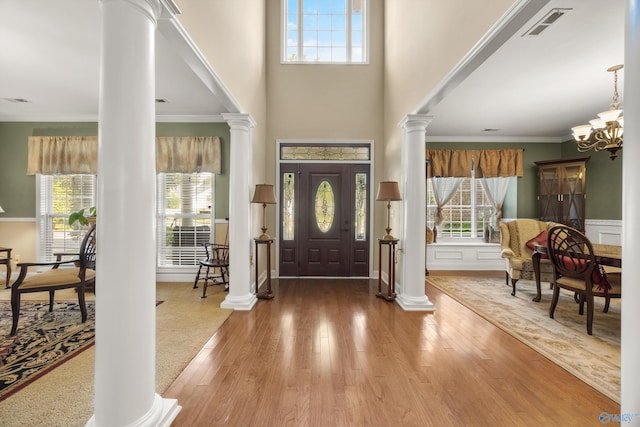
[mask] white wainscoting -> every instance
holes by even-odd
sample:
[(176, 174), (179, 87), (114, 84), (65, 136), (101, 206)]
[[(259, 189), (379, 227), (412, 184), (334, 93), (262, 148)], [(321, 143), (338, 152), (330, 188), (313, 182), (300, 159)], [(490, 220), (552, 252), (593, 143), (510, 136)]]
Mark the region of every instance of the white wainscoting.
[[(469, 270), (473, 271), (487, 270), (504, 271), (506, 262), (500, 257), (500, 245), (495, 243), (473, 242), (441, 242), (433, 244), (426, 245), (426, 269), (431, 270)], [(622, 220), (585, 220), (585, 234), (594, 243), (616, 245), (622, 245)]]
[(444, 242), (426, 245), (426, 266), (428, 270), (504, 270), (505, 266), (505, 262), (500, 256), (500, 245), (496, 243), (472, 242), (459, 243), (455, 242)]
[(588, 238), (593, 243), (613, 245), (622, 245), (622, 220), (585, 220), (585, 233)]

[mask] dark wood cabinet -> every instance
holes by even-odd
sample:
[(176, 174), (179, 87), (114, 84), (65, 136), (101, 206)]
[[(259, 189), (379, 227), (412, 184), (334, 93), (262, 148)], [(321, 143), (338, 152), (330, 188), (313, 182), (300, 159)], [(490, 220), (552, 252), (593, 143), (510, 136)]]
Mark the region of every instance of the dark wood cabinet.
[(591, 157), (563, 159), (534, 162), (538, 168), (539, 183), (538, 194), (538, 204), (539, 220), (544, 221), (552, 221), (568, 225), (584, 232), (585, 224), (585, 213), (586, 195), (585, 191), (586, 173), (586, 164)]

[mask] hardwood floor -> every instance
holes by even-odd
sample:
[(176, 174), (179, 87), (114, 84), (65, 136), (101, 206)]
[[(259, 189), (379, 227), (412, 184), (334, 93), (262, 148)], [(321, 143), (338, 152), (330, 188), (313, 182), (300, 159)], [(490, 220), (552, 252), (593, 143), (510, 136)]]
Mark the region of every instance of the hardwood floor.
[(620, 406), (526, 346), (432, 287), (427, 287), (427, 294), (437, 307), (435, 313), (405, 312), (397, 305), (375, 297), (377, 283), (370, 280), (274, 279), (274, 300), (261, 300), (251, 312), (234, 312), (163, 396), (176, 399), (183, 408), (172, 426), (551, 426), (598, 426), (601, 412), (620, 413)]

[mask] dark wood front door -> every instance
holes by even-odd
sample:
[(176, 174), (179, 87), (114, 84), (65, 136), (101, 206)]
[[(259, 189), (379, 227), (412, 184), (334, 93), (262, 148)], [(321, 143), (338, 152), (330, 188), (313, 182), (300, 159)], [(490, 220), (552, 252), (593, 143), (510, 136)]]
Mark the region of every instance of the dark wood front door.
[(281, 169), (281, 197), (280, 264), (280, 276), (332, 276), (336, 277), (359, 276), (367, 276), (369, 271), (368, 213), (369, 201), (368, 181), (369, 165), (315, 164), (282, 164)]

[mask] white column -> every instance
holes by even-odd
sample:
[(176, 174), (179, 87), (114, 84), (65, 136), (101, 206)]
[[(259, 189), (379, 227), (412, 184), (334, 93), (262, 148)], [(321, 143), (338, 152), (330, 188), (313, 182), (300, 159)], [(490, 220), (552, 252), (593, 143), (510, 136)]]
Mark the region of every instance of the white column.
[[(623, 204), (622, 214), (623, 222), (623, 269), (622, 282), (623, 288), (621, 330), (621, 414), (640, 414), (640, 336), (638, 329), (640, 322), (640, 312), (637, 308), (637, 303), (640, 299), (640, 288), (636, 280), (640, 275), (640, 265), (637, 261), (637, 257), (640, 252), (640, 224), (637, 219), (640, 211), (640, 196), (637, 190), (637, 184), (640, 180), (640, 169), (638, 163), (640, 156), (640, 36), (638, 32), (640, 27), (640, 0), (626, 0), (626, 19), (624, 73), (624, 137), (622, 182)], [(640, 415), (635, 415), (629, 423), (623, 425), (640, 426)]]
[(161, 8), (159, 0), (101, 0), (102, 27), (101, 44), (97, 212), (96, 338), (94, 416), (88, 421), (87, 426), (146, 426), (169, 425), (181, 408), (174, 399), (165, 400), (155, 393), (155, 320), (156, 314), (155, 271), (155, 29)]
[(434, 311), (435, 307), (425, 294), (425, 261), (426, 193), (425, 136), (427, 127), (431, 120), (431, 116), (423, 115), (407, 115), (400, 124), (402, 129), (401, 162), (401, 186), (403, 205), (403, 235), (400, 245), (403, 249), (400, 259), (402, 275), (396, 302), (405, 310), (422, 311)]
[(252, 241), (250, 231), (251, 222), (250, 209), (252, 174), (252, 160), (251, 129), (256, 125), (250, 115), (238, 113), (222, 114), (230, 127), (230, 164), (229, 195), (229, 282), (229, 291), (225, 299), (221, 304), (221, 308), (228, 308), (236, 310), (251, 310), (258, 300), (251, 288), (251, 245)]

